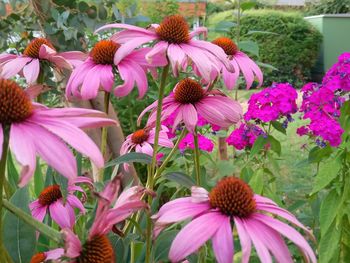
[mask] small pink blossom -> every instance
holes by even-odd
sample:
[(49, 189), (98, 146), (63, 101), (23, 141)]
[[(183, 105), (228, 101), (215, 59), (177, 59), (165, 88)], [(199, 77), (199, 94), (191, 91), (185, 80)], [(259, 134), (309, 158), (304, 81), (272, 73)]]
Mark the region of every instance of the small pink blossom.
[[(198, 143), (199, 149), (204, 151), (211, 152), (213, 151), (214, 145), (213, 141), (203, 135), (199, 134), (198, 135)], [(182, 152), (187, 149), (194, 149), (194, 139), (193, 134), (189, 133), (182, 139), (179, 145), (179, 148)]]
[(229, 145), (233, 145), (236, 149), (241, 150), (247, 147), (252, 147), (257, 137), (265, 135), (265, 134), (262, 129), (255, 125), (242, 123), (239, 127), (239, 128), (235, 129), (227, 138), (226, 141)]

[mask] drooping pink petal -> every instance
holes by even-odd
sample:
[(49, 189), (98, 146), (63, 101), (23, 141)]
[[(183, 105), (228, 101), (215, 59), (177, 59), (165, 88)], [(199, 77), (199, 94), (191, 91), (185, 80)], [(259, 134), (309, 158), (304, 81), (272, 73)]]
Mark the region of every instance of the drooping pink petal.
[[(72, 179), (76, 177), (77, 169), (77, 165), (74, 157), (72, 153), (60, 138), (40, 126), (26, 121), (25, 126), (26, 132), (28, 130), (26, 140), (31, 139), (33, 142), (36, 150), (39, 155), (53, 168), (68, 179)], [(40, 140), (37, 139), (40, 138)]]
[(39, 204), (38, 200), (37, 200), (33, 202), (29, 205), (29, 207), (31, 211), (32, 217), (41, 222), (43, 222), (44, 219), (46, 215), (47, 207), (48, 206), (43, 206)]
[(199, 102), (195, 104), (195, 106), (199, 115), (200, 115), (206, 120), (210, 123), (213, 124), (217, 125), (221, 127), (226, 127), (232, 124), (230, 123), (228, 123), (222, 113), (219, 111), (214, 107), (208, 104), (206, 104), (202, 102)]
[(82, 203), (75, 195), (68, 195), (67, 198), (67, 202), (73, 207), (77, 208), (82, 212), (80, 213), (85, 213), (86, 211), (83, 204)]
[(59, 200), (49, 205), (49, 209), (51, 218), (62, 228), (70, 228), (72, 227), (70, 219), (68, 210), (65, 208), (61, 202), (63, 201), (61, 200)]
[(195, 108), (192, 104), (188, 103), (190, 104), (185, 104), (181, 106), (182, 113), (182, 117), (185, 125), (189, 132), (194, 133), (198, 120), (198, 114)]
[[(4, 63), (5, 61), (5, 63), (9, 61), (18, 57), (17, 55), (13, 54), (2, 53), (1, 55), (0, 53), (0, 64)], [(1, 72), (1, 67), (0, 70)]]
[[(141, 147), (141, 152), (147, 154), (151, 156), (153, 155), (153, 149), (151, 145), (149, 143), (145, 142), (139, 147)], [(140, 145), (135, 146), (137, 147)]]
[(261, 214), (254, 214), (254, 219), (258, 220), (268, 226), (272, 228), (286, 237), (296, 244), (303, 252), (306, 257), (310, 259), (313, 263), (317, 262), (316, 256), (310, 246), (307, 242), (302, 235), (293, 228), (288, 225), (269, 216)]
[(240, 70), (238, 65), (237, 62), (233, 59), (229, 62), (233, 65), (234, 71), (235, 72), (230, 72), (225, 68), (222, 69), (222, 75), (224, 82), (225, 86), (230, 90), (232, 90), (235, 86), (237, 82), (239, 75)]
[(81, 97), (85, 100), (96, 98), (97, 95), (100, 87), (100, 65), (96, 65), (91, 69), (89, 71), (85, 77), (81, 88)]
[(133, 40), (136, 38), (141, 38), (149, 36), (149, 30), (147, 33), (134, 30), (124, 30), (115, 34), (114, 33), (110, 39), (120, 44), (124, 44), (125, 43)]
[(227, 216), (221, 214), (217, 212), (211, 212), (202, 215), (198, 217), (184, 227), (178, 234), (175, 238), (171, 246), (169, 253), (169, 259), (173, 262), (178, 262), (182, 260), (197, 250), (207, 241), (212, 237), (227, 219)]
[(114, 84), (114, 75), (112, 71), (112, 66), (110, 65), (99, 65), (100, 69), (99, 73), (100, 75), (100, 80), (101, 84), (105, 91), (110, 92), (111, 92), (112, 88)]
[(233, 59), (235, 59), (241, 69), (242, 72), (246, 81), (246, 86), (248, 90), (252, 85), (254, 80), (254, 75), (252, 70), (249, 66), (248, 64), (250, 59), (249, 57), (241, 55), (239, 51), (234, 57)]
[(250, 228), (253, 232), (258, 233), (257, 238), (265, 245), (275, 258), (277, 262), (293, 263), (293, 261), (288, 249), (284, 241), (281, 237), (279, 233), (258, 221), (248, 220), (251, 221)]
[(255, 247), (257, 253), (261, 262), (264, 263), (271, 263), (273, 262), (270, 254), (265, 244), (263, 243), (259, 237), (259, 232), (255, 232), (255, 229), (250, 225), (254, 224), (254, 220), (244, 220), (243, 222), (245, 230), (246, 230)]
[(190, 37), (192, 38), (201, 34), (205, 35), (204, 36), (204, 38), (206, 38), (208, 30), (206, 27), (197, 27), (196, 29), (191, 32), (190, 33)]
[(134, 86), (135, 81), (132, 70), (127, 63), (123, 63), (123, 62), (118, 65), (118, 70), (120, 74), (121, 78), (124, 82), (123, 84), (117, 86), (114, 91), (114, 95), (118, 97), (122, 97), (126, 96), (130, 93)]
[(184, 52), (178, 44), (170, 44), (167, 51), (169, 60), (171, 64), (173, 73), (175, 77), (177, 77), (179, 73), (180, 68), (182, 67), (183, 63), (186, 59), (186, 56)]
[(80, 65), (87, 59), (88, 55), (88, 54), (78, 51), (70, 51), (66, 52), (62, 52), (58, 54), (68, 61), (75, 67), (79, 66)]
[(22, 187), (26, 185), (33, 175), (36, 167), (36, 155), (35, 146), (32, 138), (28, 134), (26, 125), (18, 123), (11, 125), (10, 136), (10, 140), (9, 144), (11, 150), (15, 156), (17, 161), (22, 165), (20, 176), (19, 186)]
[(79, 238), (68, 228), (66, 228), (62, 230), (65, 242), (65, 256), (72, 258), (75, 258), (79, 256), (82, 250), (82, 246), (80, 241)]
[(159, 41), (161, 42), (156, 43), (151, 50), (147, 53), (145, 57), (149, 64), (152, 64), (153, 57), (159, 55), (165, 56), (167, 48), (168, 48), (168, 43), (164, 41)]
[[(61, 138), (82, 154), (88, 156), (94, 163), (98, 167), (103, 167), (104, 163), (103, 157), (99, 149), (96, 145), (87, 134), (78, 128), (71, 124), (67, 122), (52, 119), (50, 120), (40, 121), (39, 118), (38, 124), (51, 132)], [(36, 122), (35, 115), (31, 117)]]
[(227, 97), (221, 96), (208, 96), (201, 101), (204, 104), (209, 105), (213, 107), (219, 111), (224, 117), (226, 121), (232, 124), (236, 123), (242, 119), (243, 114), (243, 110), (239, 102), (233, 100)]
[(230, 221), (230, 217), (227, 216), (226, 218), (213, 236), (212, 241), (213, 248), (217, 262), (220, 263), (232, 263), (233, 261), (234, 250), (233, 235), (231, 226)]
[(0, 77), (7, 79), (12, 77), (19, 73), (23, 68), (26, 64), (32, 60), (32, 58), (28, 57), (18, 57), (10, 61), (5, 64), (0, 72)]
[(245, 227), (244, 220), (245, 219), (240, 219), (239, 217), (235, 217), (234, 220), (235, 224), (238, 234), (239, 237), (242, 250), (242, 263), (248, 263), (251, 253), (251, 240), (249, 236), (248, 232)]
[(148, 36), (144, 37), (141, 37), (125, 43), (119, 47), (114, 56), (114, 64), (117, 65), (128, 55), (135, 49), (140, 46), (150, 41), (154, 40), (154, 37), (152, 36)]
[(207, 190), (201, 187), (196, 186), (192, 186), (191, 189), (191, 194), (192, 202), (198, 203), (207, 202), (209, 199), (209, 194)]
[[(96, 30), (95, 31), (94, 33), (100, 32), (100, 31), (113, 28), (121, 29), (125, 29), (134, 31), (144, 33), (148, 36), (151, 36), (156, 37), (157, 35), (153, 32), (149, 30), (139, 27), (132, 25), (119, 23), (116, 23), (112, 24), (108, 24), (101, 27)], [(134, 33), (133, 31), (132, 33)]]
[(135, 81), (139, 92), (139, 96), (138, 97), (139, 99), (143, 98), (147, 91), (148, 86), (148, 82), (146, 73), (142, 67), (136, 63), (131, 60), (127, 59), (126, 59), (122, 62), (126, 61), (124, 62), (128, 63), (128, 68), (130, 69), (131, 67), (132, 71), (133, 77)]
[(44, 253), (46, 257), (45, 261), (46, 260), (56, 260), (61, 258), (64, 254), (64, 249), (62, 248), (56, 248), (58, 249), (54, 249), (49, 251), (44, 252)]
[(39, 52), (39, 58), (42, 59), (49, 59), (51, 55), (52, 56), (57, 54), (57, 52), (55, 50), (48, 46), (44, 44), (43, 43), (40, 47)]
[(39, 59), (34, 59), (23, 67), (23, 74), (26, 79), (27, 83), (30, 84), (34, 83), (37, 79), (39, 75), (40, 70), (40, 66)]

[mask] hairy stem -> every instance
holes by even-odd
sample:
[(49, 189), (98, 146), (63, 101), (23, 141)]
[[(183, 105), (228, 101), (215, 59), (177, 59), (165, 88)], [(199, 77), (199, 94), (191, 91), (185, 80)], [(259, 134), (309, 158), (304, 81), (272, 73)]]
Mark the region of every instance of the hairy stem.
[(196, 182), (199, 187), (201, 185), (200, 174), (200, 163), (199, 159), (200, 153), (199, 151), (198, 136), (196, 129), (193, 135), (194, 139), (194, 158), (195, 166)]
[[(102, 129), (101, 142), (101, 152), (103, 157), (106, 158), (107, 149), (108, 133), (108, 127), (104, 126)], [(105, 91), (104, 97), (104, 111), (108, 116), (109, 110), (110, 93)], [(99, 181), (103, 183), (104, 168), (102, 168), (99, 173)]]

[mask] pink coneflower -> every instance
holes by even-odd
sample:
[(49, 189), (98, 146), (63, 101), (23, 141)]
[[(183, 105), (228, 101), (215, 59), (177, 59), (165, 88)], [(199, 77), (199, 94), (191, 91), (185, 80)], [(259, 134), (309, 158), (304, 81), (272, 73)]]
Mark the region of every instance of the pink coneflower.
[[(104, 161), (102, 156), (98, 148), (95, 144), (81, 129), (115, 124), (113, 120), (107, 119), (104, 113), (92, 110), (74, 108), (56, 109), (50, 109), (40, 104), (31, 102), (26, 92), (19, 87), (17, 83), (11, 80), (0, 79), (0, 145), (3, 145), (3, 136), (4, 132), (9, 130), (10, 138), (9, 145), (12, 152), (15, 156), (18, 163), (22, 165), (21, 177), (19, 184), (20, 187), (26, 185), (34, 173), (36, 166), (36, 154), (40, 155), (50, 166), (69, 179), (75, 179), (77, 172), (77, 168), (76, 161), (71, 151), (64, 142), (65, 141), (78, 151), (87, 156), (99, 167), (103, 167)], [(0, 146), (0, 156), (2, 148)]]
[(120, 28), (126, 29), (113, 35), (111, 39), (123, 44), (119, 53), (115, 55), (114, 60), (117, 64), (135, 48), (154, 40), (156, 43), (146, 57), (148, 61), (153, 62), (155, 56), (159, 54), (168, 58), (173, 70), (173, 74), (177, 76), (180, 69), (185, 71), (188, 65), (193, 63), (201, 76), (208, 82), (212, 81), (212, 72), (219, 73), (221, 68), (220, 64), (222, 63), (226, 66), (228, 70), (233, 70), (232, 66), (229, 62), (225, 53), (215, 45), (206, 41), (195, 39), (199, 34), (207, 34), (207, 29), (203, 27), (198, 28), (192, 32), (189, 31), (189, 26), (185, 19), (180, 15), (173, 15), (164, 19), (160, 25), (154, 23), (147, 29), (125, 24), (111, 24), (101, 27), (96, 31), (99, 31), (110, 28)]
[(141, 201), (142, 196), (147, 193), (145, 188), (138, 186), (132, 187), (126, 190), (118, 197), (118, 192), (120, 188), (120, 181), (118, 178), (108, 184), (104, 190), (99, 196), (99, 201), (94, 222), (89, 232), (88, 237), (84, 244), (82, 244), (78, 237), (69, 229), (65, 229), (63, 230), (65, 242), (65, 256), (73, 260), (68, 262), (92, 262), (115, 263), (114, 249), (107, 236), (114, 226), (116, 224), (124, 220), (135, 212), (148, 206), (145, 202)]
[(130, 52), (121, 59), (117, 61), (114, 57), (119, 56), (120, 52), (123, 52), (123, 46), (112, 40), (102, 40), (95, 44), (88, 57), (84, 62), (74, 70), (67, 84), (66, 93), (68, 97), (74, 96), (85, 100), (95, 98), (97, 95), (100, 88), (107, 92), (112, 92), (115, 80), (115, 73), (116, 69), (124, 83), (117, 86), (114, 90), (114, 95), (120, 97), (128, 95), (136, 83), (139, 93), (139, 97), (141, 98), (145, 95), (148, 86), (147, 75), (147, 69), (151, 70), (158, 66), (163, 66), (167, 64), (166, 59), (159, 56), (155, 57), (152, 64), (150, 64), (146, 61), (145, 56), (150, 50), (150, 48), (145, 48), (137, 50), (130, 50)]
[(40, 62), (47, 61), (53, 64), (54, 67), (58, 69), (64, 68), (68, 69), (72, 69), (73, 67), (78, 65), (86, 58), (86, 54), (78, 51), (74, 51), (59, 53), (57, 52), (52, 44), (48, 39), (42, 38), (34, 38), (28, 45), (24, 51), (22, 55), (6, 54), (0, 54), (0, 78), (10, 78), (14, 76), (19, 73), (23, 74), (28, 84), (34, 83), (38, 78), (40, 71), (41, 67)]
[(294, 262), (282, 236), (290, 240), (297, 245), (307, 262), (316, 262), (316, 258), (311, 248), (302, 235), (289, 225), (272, 216), (278, 216), (299, 227), (312, 236), (310, 232), (289, 212), (279, 207), (270, 199), (254, 194), (250, 187), (243, 181), (235, 177), (227, 177), (218, 182), (210, 193), (200, 187), (192, 187), (192, 197), (179, 198), (164, 205), (153, 218), (156, 219), (155, 233), (156, 235), (169, 224), (192, 218), (191, 222), (180, 231), (172, 243), (169, 253), (169, 259), (173, 262), (179, 262), (196, 251), (211, 238), (215, 257), (219, 263), (232, 263), (234, 254), (233, 230), (231, 224), (233, 223), (239, 236), (242, 249), (242, 263), (249, 262), (251, 251), (252, 242), (262, 263), (272, 263), (271, 253), (275, 258), (277, 262), (290, 263)]
[(222, 48), (225, 52), (229, 59), (232, 66), (233, 66), (234, 70), (233, 72), (228, 71), (224, 66), (222, 72), (224, 83), (227, 88), (231, 90), (234, 88), (238, 79), (240, 71), (242, 72), (244, 77), (246, 81), (246, 88), (249, 89), (252, 85), (256, 75), (260, 87), (263, 82), (263, 76), (262, 72), (255, 62), (251, 59), (244, 53), (238, 49), (237, 45), (229, 38), (225, 37), (216, 38), (212, 43)]
[[(177, 83), (172, 93), (163, 99), (162, 114), (162, 120), (164, 120), (173, 113), (177, 111), (173, 126), (174, 131), (180, 122), (184, 123), (189, 132), (193, 133), (195, 128), (198, 123), (198, 114), (210, 123), (222, 127), (227, 127), (238, 122), (242, 116), (242, 109), (239, 103), (225, 96), (220, 92), (215, 90), (208, 92), (196, 81), (190, 78), (186, 78)], [(148, 120), (148, 125), (150, 126), (155, 123), (156, 117), (156, 109), (158, 102), (158, 100), (145, 109), (140, 115), (138, 122), (147, 111), (152, 110), (152, 112)]]
[(41, 263), (46, 261), (57, 260), (61, 258), (64, 254), (64, 250), (63, 248), (60, 248), (52, 250), (45, 252), (41, 252), (36, 254), (32, 256), (30, 263)]
[(86, 197), (85, 191), (80, 187), (75, 184), (82, 183), (88, 184), (92, 188), (92, 182), (89, 178), (80, 176), (70, 181), (67, 189), (68, 193), (66, 200), (63, 200), (63, 195), (59, 185), (52, 185), (45, 188), (40, 194), (37, 200), (36, 200), (29, 205), (32, 215), (36, 219), (41, 222), (43, 221), (46, 214), (49, 211), (52, 219), (62, 228), (72, 228), (75, 223), (75, 217), (74, 208), (79, 209), (81, 213), (85, 213), (85, 209), (81, 200), (78, 199), (74, 194), (75, 191), (80, 191), (83, 195), (83, 202)]
[[(153, 156), (153, 149), (151, 145), (154, 144), (155, 134), (155, 128), (150, 128), (146, 127), (148, 128), (141, 129), (134, 132), (134, 133), (127, 136), (125, 142), (121, 145), (120, 155), (123, 155), (135, 149), (136, 152), (144, 153)], [(171, 148), (174, 146), (173, 142), (169, 139), (167, 134), (168, 130), (165, 126), (161, 126), (161, 129), (159, 134), (159, 138), (158, 142), (160, 146)]]

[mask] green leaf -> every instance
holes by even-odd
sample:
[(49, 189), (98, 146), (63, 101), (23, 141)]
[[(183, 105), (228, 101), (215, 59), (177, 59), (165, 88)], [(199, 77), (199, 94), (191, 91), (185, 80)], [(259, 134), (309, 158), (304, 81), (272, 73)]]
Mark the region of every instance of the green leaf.
[(310, 163), (315, 163), (319, 162), (328, 157), (332, 154), (333, 150), (332, 147), (328, 146), (321, 148), (317, 146), (316, 146), (310, 150), (309, 154), (308, 159)]
[(236, 23), (229, 21), (221, 21), (215, 26), (214, 30), (218, 32), (230, 32), (231, 28), (237, 25)]
[(275, 152), (280, 156), (281, 154), (281, 144), (278, 140), (273, 137), (274, 136), (269, 135), (268, 138), (268, 142), (269, 142), (271, 146), (271, 150), (273, 150)]
[(41, 169), (39, 158), (37, 158), (36, 167), (36, 169), (34, 175), (34, 189), (36, 196), (39, 196), (41, 192), (44, 188), (44, 180)]
[[(26, 263), (29, 262), (35, 250), (36, 240), (35, 229), (22, 221), (18, 217), (7, 211), (4, 217), (3, 234), (3, 238), (5, 246), (8, 251), (14, 262)], [(29, 212), (29, 198), (28, 187), (24, 187), (17, 190), (10, 200), (10, 202), (20, 208), (25, 212)]]
[(142, 153), (133, 152), (129, 153), (122, 155), (106, 164), (105, 168), (112, 166), (118, 165), (122, 163), (134, 163), (132, 162), (142, 163), (151, 164), (152, 160), (152, 157), (148, 155), (143, 153)]
[(257, 3), (253, 1), (248, 1), (250, 2), (244, 2), (240, 4), (240, 7), (242, 11), (245, 11), (251, 9), (255, 7)]
[(340, 165), (339, 164), (336, 160), (332, 160), (332, 161), (325, 163), (321, 163), (319, 167), (319, 171), (315, 178), (314, 186), (311, 194), (313, 194), (319, 191), (329, 185), (333, 179), (337, 177), (337, 175), (340, 169)]
[(275, 67), (270, 64), (265, 63), (257, 61), (256, 62), (257, 64), (262, 67), (269, 69), (278, 71), (278, 68)]
[(252, 30), (248, 31), (246, 35), (261, 34), (267, 34), (274, 35), (278, 35), (277, 33), (268, 31), (267, 31)]
[(326, 233), (336, 217), (338, 208), (341, 206), (340, 197), (335, 189), (333, 189), (326, 197), (322, 202), (321, 204), (320, 211), (320, 219), (319, 217), (320, 222), (321, 234), (322, 234)]
[(61, 192), (64, 199), (65, 201), (68, 194), (68, 179), (65, 177), (59, 174), (55, 173), (54, 175), (54, 179), (55, 181), (60, 187)]
[(286, 135), (286, 130), (280, 122), (276, 121), (272, 121), (271, 123), (273, 127), (274, 128), (278, 131)]
[(9, 152), (8, 156), (7, 165), (8, 178), (9, 182), (13, 188), (16, 188), (19, 181), (19, 175), (17, 170), (14, 164), (12, 155)]
[(341, 229), (336, 227), (336, 223), (334, 222), (325, 235), (322, 235), (321, 238), (319, 245), (319, 263), (328, 263), (339, 262), (337, 259), (339, 255), (340, 249), (339, 242), (340, 244), (341, 233)]
[(252, 54), (256, 56), (259, 56), (259, 47), (257, 43), (253, 41), (249, 40), (244, 40), (246, 41), (240, 41), (238, 44), (239, 48)]
[(178, 234), (179, 230), (171, 230), (169, 231), (165, 231), (160, 234), (156, 240), (154, 247), (155, 255), (155, 262), (166, 262), (168, 259), (168, 255), (171, 244), (177, 234)]
[(257, 154), (260, 150), (262, 150), (265, 145), (267, 142), (267, 138), (262, 137), (264, 136), (259, 136), (255, 141), (253, 146), (250, 152), (250, 158)]
[(264, 172), (262, 169), (259, 169), (255, 171), (252, 177), (249, 182), (249, 184), (252, 188), (254, 192), (254, 193), (258, 194), (262, 194), (262, 193), (264, 186), (264, 182), (263, 178)]
[(181, 172), (171, 172), (163, 176), (167, 179), (175, 182), (182, 186), (187, 187), (185, 188), (191, 189), (192, 186), (196, 185), (196, 184), (192, 177), (189, 176)]
[(86, 2), (82, 1), (78, 3), (78, 8), (80, 12), (86, 12), (89, 8), (89, 6)]

